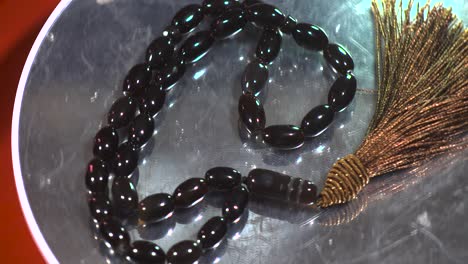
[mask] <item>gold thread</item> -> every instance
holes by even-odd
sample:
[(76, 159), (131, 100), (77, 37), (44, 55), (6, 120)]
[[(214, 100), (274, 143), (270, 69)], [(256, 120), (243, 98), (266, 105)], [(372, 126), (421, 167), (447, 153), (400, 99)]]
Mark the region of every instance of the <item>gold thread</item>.
[(350, 154), (339, 160), (333, 165), (327, 177), (323, 190), (321, 191), (319, 200), (317, 201), (317, 205), (324, 208), (337, 204), (345, 203), (357, 197), (357, 194), (361, 191), (363, 187), (367, 185), (369, 181), (369, 176), (366, 169), (358, 158), (354, 155)]

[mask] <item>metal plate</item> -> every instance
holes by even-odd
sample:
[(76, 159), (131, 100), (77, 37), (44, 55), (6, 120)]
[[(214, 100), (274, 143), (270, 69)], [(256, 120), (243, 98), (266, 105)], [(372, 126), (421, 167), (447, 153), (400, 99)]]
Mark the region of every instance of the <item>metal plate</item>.
[[(27, 61), (18, 91), (13, 124), (13, 154), (17, 184), (25, 214), (38, 244), (49, 262), (78, 263), (102, 263), (106, 260), (118, 262), (104, 250), (94, 238), (87, 209), (83, 175), (86, 163), (91, 157), (92, 138), (99, 127), (105, 124), (105, 115), (113, 101), (120, 96), (122, 79), (131, 66), (142, 60), (145, 48), (162, 30), (177, 10), (189, 1), (137, 0), (82, 0), (62, 2), (44, 27)], [(468, 182), (465, 155), (459, 153), (428, 164), (426, 168), (415, 173), (405, 172), (375, 180), (359, 199), (349, 205), (321, 212), (312, 209), (301, 210), (265, 201), (252, 201), (247, 219), (233, 230), (227, 243), (204, 258), (202, 262), (239, 263), (467, 263), (468, 226), (464, 224), (468, 216)], [(208, 168), (222, 165), (234, 167), (246, 175), (254, 167), (266, 168), (309, 179), (322, 187), (326, 171), (336, 159), (353, 151), (361, 140), (373, 110), (375, 94), (359, 92), (351, 106), (339, 116), (327, 132), (298, 150), (279, 152), (259, 146), (240, 136), (237, 121), (237, 101), (241, 93), (240, 75), (253, 54), (260, 30), (250, 27), (231, 40), (219, 42), (203, 60), (189, 68), (185, 76), (173, 89), (169, 106), (157, 117), (157, 133), (145, 149), (139, 171), (139, 198), (158, 192), (171, 192), (184, 179), (203, 176)], [(270, 68), (271, 81), (268, 85), (265, 104), (268, 124), (292, 123), (296, 125), (311, 107), (325, 102), (332, 79), (328, 69), (322, 66), (320, 54), (308, 52), (298, 47), (290, 37), (285, 36), (280, 56)], [(374, 61), (372, 20), (369, 0), (330, 1), (271, 1), (301, 21), (312, 22), (324, 28), (331, 40), (344, 44), (354, 56), (359, 88), (374, 89), (373, 69)], [(177, 241), (194, 238), (199, 227), (211, 216), (221, 214), (212, 196), (198, 208), (174, 218), (174, 222), (145, 229), (130, 227), (132, 238), (154, 239), (166, 250)], [(466, 18), (467, 4), (462, 0), (444, 2)]]

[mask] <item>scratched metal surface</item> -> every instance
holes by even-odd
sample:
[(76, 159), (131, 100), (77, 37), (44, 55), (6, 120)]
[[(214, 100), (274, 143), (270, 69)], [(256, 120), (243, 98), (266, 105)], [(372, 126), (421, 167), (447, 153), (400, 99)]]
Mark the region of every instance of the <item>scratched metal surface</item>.
[[(122, 78), (130, 67), (143, 59), (145, 46), (160, 33), (176, 11), (186, 3), (198, 1), (125, 0), (74, 0), (59, 16), (42, 43), (30, 72), (23, 98), (20, 121), (19, 152), (25, 187), (34, 216), (45, 239), (58, 260), (64, 263), (86, 263), (121, 262), (106, 252), (94, 238), (85, 201), (84, 172), (86, 162), (90, 159), (93, 134), (105, 123), (105, 115), (112, 102), (121, 95)], [(231, 231), (228, 241), (217, 250), (204, 257), (202, 263), (418, 263), (468, 263), (468, 224), (468, 185), (466, 155), (456, 154), (431, 164), (415, 174), (407, 172), (375, 180), (360, 198), (349, 205), (321, 212), (312, 209), (301, 210), (260, 200), (252, 201), (243, 221)], [(246, 64), (252, 58), (259, 31), (250, 26), (231, 40), (219, 42), (203, 60), (189, 68), (184, 78), (174, 87), (169, 104), (157, 118), (157, 133), (145, 149), (138, 173), (138, 190), (140, 199), (155, 192), (171, 192), (184, 179), (203, 176), (208, 168), (222, 165), (235, 167), (245, 175), (251, 168), (262, 167), (309, 179), (322, 187), (326, 171), (336, 159), (354, 150), (362, 138), (372, 112), (375, 98), (373, 94), (359, 92), (353, 104), (339, 116), (325, 134), (305, 144), (302, 149), (286, 152), (276, 152), (263, 147), (240, 135), (237, 123), (237, 101), (240, 94), (240, 76)], [(298, 123), (310, 107), (326, 102), (326, 96), (332, 81), (329, 69), (322, 67), (321, 55), (298, 48), (290, 37), (285, 36), (281, 55), (270, 68), (271, 81), (267, 88), (265, 105), (268, 124)], [(373, 67), (373, 31), (369, 0), (329, 1), (310, 0), (271, 1), (301, 20), (323, 26), (332, 41), (344, 44), (354, 56), (359, 88), (374, 90)], [(154, 240), (166, 250), (176, 241), (195, 238), (196, 232), (209, 217), (220, 214), (216, 197), (211, 197), (194, 210), (180, 214), (162, 225), (143, 228), (129, 225), (132, 237)], [(467, 4), (462, 0), (444, 2), (466, 18)]]

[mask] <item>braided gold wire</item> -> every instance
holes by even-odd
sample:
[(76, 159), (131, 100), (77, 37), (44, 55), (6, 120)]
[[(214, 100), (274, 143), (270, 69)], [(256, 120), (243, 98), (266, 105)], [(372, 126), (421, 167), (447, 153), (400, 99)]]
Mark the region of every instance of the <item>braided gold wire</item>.
[(332, 205), (345, 203), (355, 198), (360, 191), (369, 183), (369, 175), (359, 159), (355, 155), (351, 154), (339, 160), (334, 164), (328, 174), (323, 190), (321, 191), (319, 200), (317, 201), (317, 205), (323, 208), (328, 207)]

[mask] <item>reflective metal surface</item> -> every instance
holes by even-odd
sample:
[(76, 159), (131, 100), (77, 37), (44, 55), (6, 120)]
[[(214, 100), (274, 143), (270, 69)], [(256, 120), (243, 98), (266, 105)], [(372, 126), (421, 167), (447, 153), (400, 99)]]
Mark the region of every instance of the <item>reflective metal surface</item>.
[[(45, 36), (36, 54), (31, 54), (32, 68), (27, 65), (23, 77), (24, 95), (18, 97), (15, 128), (20, 132), (13, 137), (16, 172), (21, 196), (22, 182), (34, 217), (28, 219), (34, 231), (34, 219), (56, 259), (63, 263), (102, 263), (106, 260), (118, 262), (94, 238), (87, 207), (84, 174), (86, 163), (92, 156), (92, 137), (106, 121), (105, 115), (113, 101), (120, 96), (123, 77), (130, 67), (143, 59), (146, 46), (163, 30), (177, 10), (189, 1), (137, 0), (74, 0), (66, 7)], [(400, 173), (374, 180), (360, 198), (349, 205), (320, 212), (313, 209), (301, 210), (263, 200), (255, 200), (250, 203), (249, 211), (231, 233), (229, 240), (203, 259), (202, 263), (214, 262), (225, 263), (468, 263), (468, 224), (468, 185), (466, 155), (459, 153), (430, 163), (422, 171)], [(359, 92), (351, 106), (339, 116), (327, 132), (296, 150), (279, 152), (255, 143), (240, 134), (238, 127), (237, 101), (241, 93), (240, 79), (246, 65), (253, 56), (259, 31), (250, 27), (231, 40), (218, 42), (208, 55), (189, 69), (182, 81), (175, 85), (170, 96), (170, 103), (157, 118), (157, 133), (145, 148), (138, 174), (138, 190), (140, 199), (157, 192), (172, 192), (177, 185), (189, 177), (202, 177), (209, 168), (216, 166), (232, 166), (245, 175), (253, 168), (261, 167), (308, 179), (322, 186), (328, 169), (336, 159), (353, 151), (361, 141), (372, 112), (375, 98), (372, 92)], [(264, 96), (268, 124), (299, 124), (303, 116), (314, 106), (325, 103), (333, 79), (329, 69), (322, 66), (321, 55), (299, 48), (290, 37), (285, 36), (280, 56), (270, 68), (270, 80)], [(374, 89), (373, 68), (373, 31), (369, 0), (330, 1), (308, 0), (285, 1), (272, 1), (284, 11), (297, 17), (299, 21), (312, 22), (324, 28), (330, 39), (346, 46), (354, 57), (359, 89)], [(216, 197), (212, 197), (191, 211), (180, 213), (160, 225), (145, 227), (129, 226), (132, 237), (154, 240), (167, 251), (171, 245), (185, 239), (194, 239), (199, 228), (212, 216), (221, 214), (221, 209), (216, 206)], [(444, 1), (466, 20), (467, 4), (462, 0)], [(35, 232), (36, 240), (41, 241), (41, 234)], [(27, 204), (23, 197), (23, 206), (28, 214)]]

